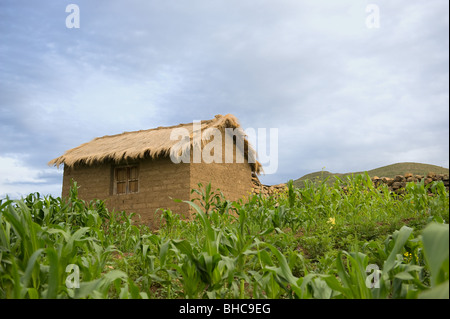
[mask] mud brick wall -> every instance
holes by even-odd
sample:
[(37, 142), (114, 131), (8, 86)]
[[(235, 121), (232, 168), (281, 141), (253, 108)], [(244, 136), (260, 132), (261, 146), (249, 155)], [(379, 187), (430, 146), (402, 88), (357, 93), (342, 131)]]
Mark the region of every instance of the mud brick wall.
[[(189, 164), (182, 163), (174, 165), (169, 158), (159, 158), (153, 160), (149, 159), (131, 163), (121, 163), (117, 165), (113, 163), (105, 163), (101, 165), (91, 166), (78, 165), (76, 167), (64, 169), (63, 186), (62, 197), (68, 197), (72, 178), (77, 182), (79, 198), (88, 201), (96, 199), (100, 199), (105, 201), (106, 207), (110, 210), (133, 212), (140, 215), (140, 222), (153, 228), (157, 228), (159, 224), (159, 218), (161, 211), (155, 214), (156, 210), (160, 208), (167, 208), (186, 217), (189, 213), (189, 208), (187, 204), (174, 202), (173, 199), (190, 200), (190, 169)], [(114, 167), (125, 165), (139, 165), (138, 193), (120, 194), (113, 194), (114, 172)]]
[(68, 197), (70, 188), (72, 184), (72, 179), (77, 182), (79, 198), (88, 201), (95, 199), (104, 198), (108, 197), (110, 193), (111, 184), (111, 175), (112, 173), (110, 164), (106, 165), (95, 165), (87, 167), (83, 165), (77, 165), (73, 167), (64, 166), (62, 197)]
[[(219, 188), (228, 200), (237, 200), (251, 193), (252, 187), (252, 174), (250, 165), (246, 162), (242, 163), (184, 163), (175, 164), (167, 157), (154, 159), (147, 159), (135, 162), (125, 162), (117, 164), (112, 162), (106, 162), (100, 165), (78, 165), (74, 167), (64, 167), (62, 196), (68, 198), (72, 179), (77, 182), (79, 198), (88, 201), (96, 199), (104, 200), (107, 208), (111, 211), (125, 211), (129, 213), (136, 213), (135, 220), (149, 226), (154, 229), (158, 228), (160, 224), (161, 209), (169, 209), (183, 217), (190, 217), (193, 211), (187, 203), (178, 203), (173, 200), (191, 200), (199, 195), (195, 193), (191, 194), (191, 188), (198, 188), (198, 183), (202, 183), (204, 187), (210, 182), (213, 191)], [(138, 193), (114, 194), (114, 168), (125, 165), (137, 165), (139, 169), (138, 184)]]
[[(198, 183), (202, 183), (204, 187), (209, 183), (211, 183), (211, 189), (216, 192), (217, 187), (223, 193), (226, 199), (233, 201), (249, 195), (252, 191), (251, 174), (251, 167), (246, 163), (223, 163), (197, 164), (193, 163), (191, 166), (191, 189), (193, 188), (198, 189)], [(192, 198), (197, 197), (194, 193)]]
[[(245, 162), (241, 163), (238, 162), (236, 152), (243, 152), (238, 148), (236, 148), (236, 144), (226, 145), (225, 142), (225, 133), (222, 129), (222, 139), (221, 158), (218, 162), (206, 163), (194, 163), (191, 157), (190, 186), (191, 189), (195, 188), (198, 189), (198, 183), (202, 183), (204, 187), (209, 183), (211, 183), (211, 188), (214, 192), (218, 187), (224, 195), (226, 199), (233, 201), (249, 195), (252, 190), (252, 174), (251, 167), (244, 155), (240, 153), (241, 157)], [(226, 154), (232, 155), (231, 159), (232, 163), (226, 163)], [(214, 155), (215, 149), (209, 154)], [(199, 196), (192, 194), (193, 198)], [(218, 155), (217, 160), (221, 157)]]

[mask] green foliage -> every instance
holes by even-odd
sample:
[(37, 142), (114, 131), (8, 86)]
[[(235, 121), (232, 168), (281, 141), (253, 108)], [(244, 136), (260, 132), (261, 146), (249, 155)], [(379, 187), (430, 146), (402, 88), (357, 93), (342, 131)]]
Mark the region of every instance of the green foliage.
[(425, 291), (420, 294), (420, 298), (434, 299), (439, 298), (449, 299), (449, 225), (447, 224), (430, 223), (422, 232), (425, 259), (431, 274), (431, 289)]
[(433, 172), (436, 174), (449, 174), (449, 169), (439, 166), (427, 164), (410, 162), (406, 162), (402, 163), (397, 163), (377, 168), (363, 172), (336, 173), (332, 173), (327, 171), (320, 171), (307, 174), (298, 179), (293, 182), (294, 186), (299, 187), (303, 187), (305, 181), (307, 180), (315, 182), (322, 182), (326, 180), (331, 184), (339, 179), (344, 179), (349, 176), (353, 176), (362, 175), (366, 173), (372, 177), (376, 176), (393, 178), (397, 175), (403, 175), (407, 173), (410, 173), (414, 175), (419, 175), (426, 176), (429, 172)]
[[(449, 232), (448, 227), (449, 195), (442, 183), (409, 183), (403, 195), (392, 194), (384, 185), (375, 189), (368, 174), (337, 179), (333, 184), (307, 182), (301, 190), (289, 182), (285, 192), (269, 197), (256, 195), (234, 202), (228, 201), (219, 190), (212, 191), (210, 185), (192, 191), (199, 195), (197, 200), (183, 202), (194, 211), (193, 218), (187, 220), (171, 210), (162, 210), (161, 229), (153, 232), (147, 227), (136, 222), (138, 216), (124, 212), (109, 212), (102, 201), (85, 202), (78, 198), (76, 183), (72, 188), (68, 199), (42, 197), (37, 192), (17, 201), (7, 199), (0, 201), (0, 298), (134, 298), (313, 298), (317, 299), (416, 298), (449, 298)], [(68, 286), (75, 265), (79, 271), (80, 287)]]

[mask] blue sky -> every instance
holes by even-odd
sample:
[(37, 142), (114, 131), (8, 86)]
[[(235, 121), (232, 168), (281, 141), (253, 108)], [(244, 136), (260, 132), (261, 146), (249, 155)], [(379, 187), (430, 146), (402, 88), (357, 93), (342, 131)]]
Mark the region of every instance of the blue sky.
[[(47, 166), (47, 162), (68, 150), (99, 136), (213, 118), (217, 114), (234, 113), (244, 128), (278, 128), (278, 171), (261, 177), (262, 183), (275, 184), (323, 169), (334, 172), (362, 171), (398, 162), (419, 162), (449, 167), (449, 2), (440, 0), (420, 1), (302, 0), (270, 0), (78, 1), (43, 1), (1, 0), (0, 5), (0, 198), (7, 194), (16, 197), (37, 191), (43, 194), (61, 195), (62, 169)], [(80, 10), (80, 28), (66, 28), (66, 5), (77, 4)], [(366, 10), (368, 4), (375, 4), (379, 9), (380, 28), (368, 28), (366, 21), (370, 14)]]

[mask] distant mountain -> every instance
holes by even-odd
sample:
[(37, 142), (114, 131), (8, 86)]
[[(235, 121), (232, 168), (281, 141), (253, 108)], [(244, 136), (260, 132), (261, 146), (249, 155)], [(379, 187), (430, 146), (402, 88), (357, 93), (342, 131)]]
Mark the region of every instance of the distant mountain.
[[(425, 175), (431, 172), (438, 174), (449, 174), (449, 169), (439, 166), (428, 164), (417, 163), (411, 162), (405, 162), (403, 163), (398, 163), (385, 166), (374, 169), (367, 171), (368, 175), (371, 177), (377, 176), (380, 177), (388, 177), (393, 178), (397, 175), (403, 175), (406, 173), (411, 173), (415, 175)], [(355, 174), (364, 174), (364, 172), (337, 173), (333, 173), (326, 171), (318, 171), (305, 175), (298, 179), (293, 181), (294, 186), (302, 187), (305, 180), (316, 181), (320, 181), (330, 177), (328, 181), (329, 183), (333, 183), (335, 179), (334, 176), (338, 176), (340, 178), (350, 175)]]

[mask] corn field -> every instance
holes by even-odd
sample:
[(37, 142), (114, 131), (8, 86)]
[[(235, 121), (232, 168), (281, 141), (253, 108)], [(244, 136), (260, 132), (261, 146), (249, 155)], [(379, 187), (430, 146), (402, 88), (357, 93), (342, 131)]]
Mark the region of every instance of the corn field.
[(373, 299), (449, 298), (449, 194), (441, 181), (426, 185), (422, 182), (408, 184), (403, 195), (392, 194), (383, 184), (376, 189), (367, 174), (336, 180), (335, 185), (307, 183), (303, 189), (294, 188), (291, 181), (285, 192), (269, 197), (250, 195), (238, 201), (229, 201), (217, 190), (212, 190), (210, 185), (193, 190), (201, 199), (186, 203), (196, 213), (187, 221), (171, 210), (154, 211), (161, 224), (160, 230), (154, 231), (137, 222), (138, 216), (124, 212), (108, 211), (101, 200), (86, 202), (78, 198), (76, 183), (71, 189), (70, 196), (64, 199), (33, 193), (19, 200), (4, 199), (0, 201), (0, 299), (81, 298), (114, 299)]

